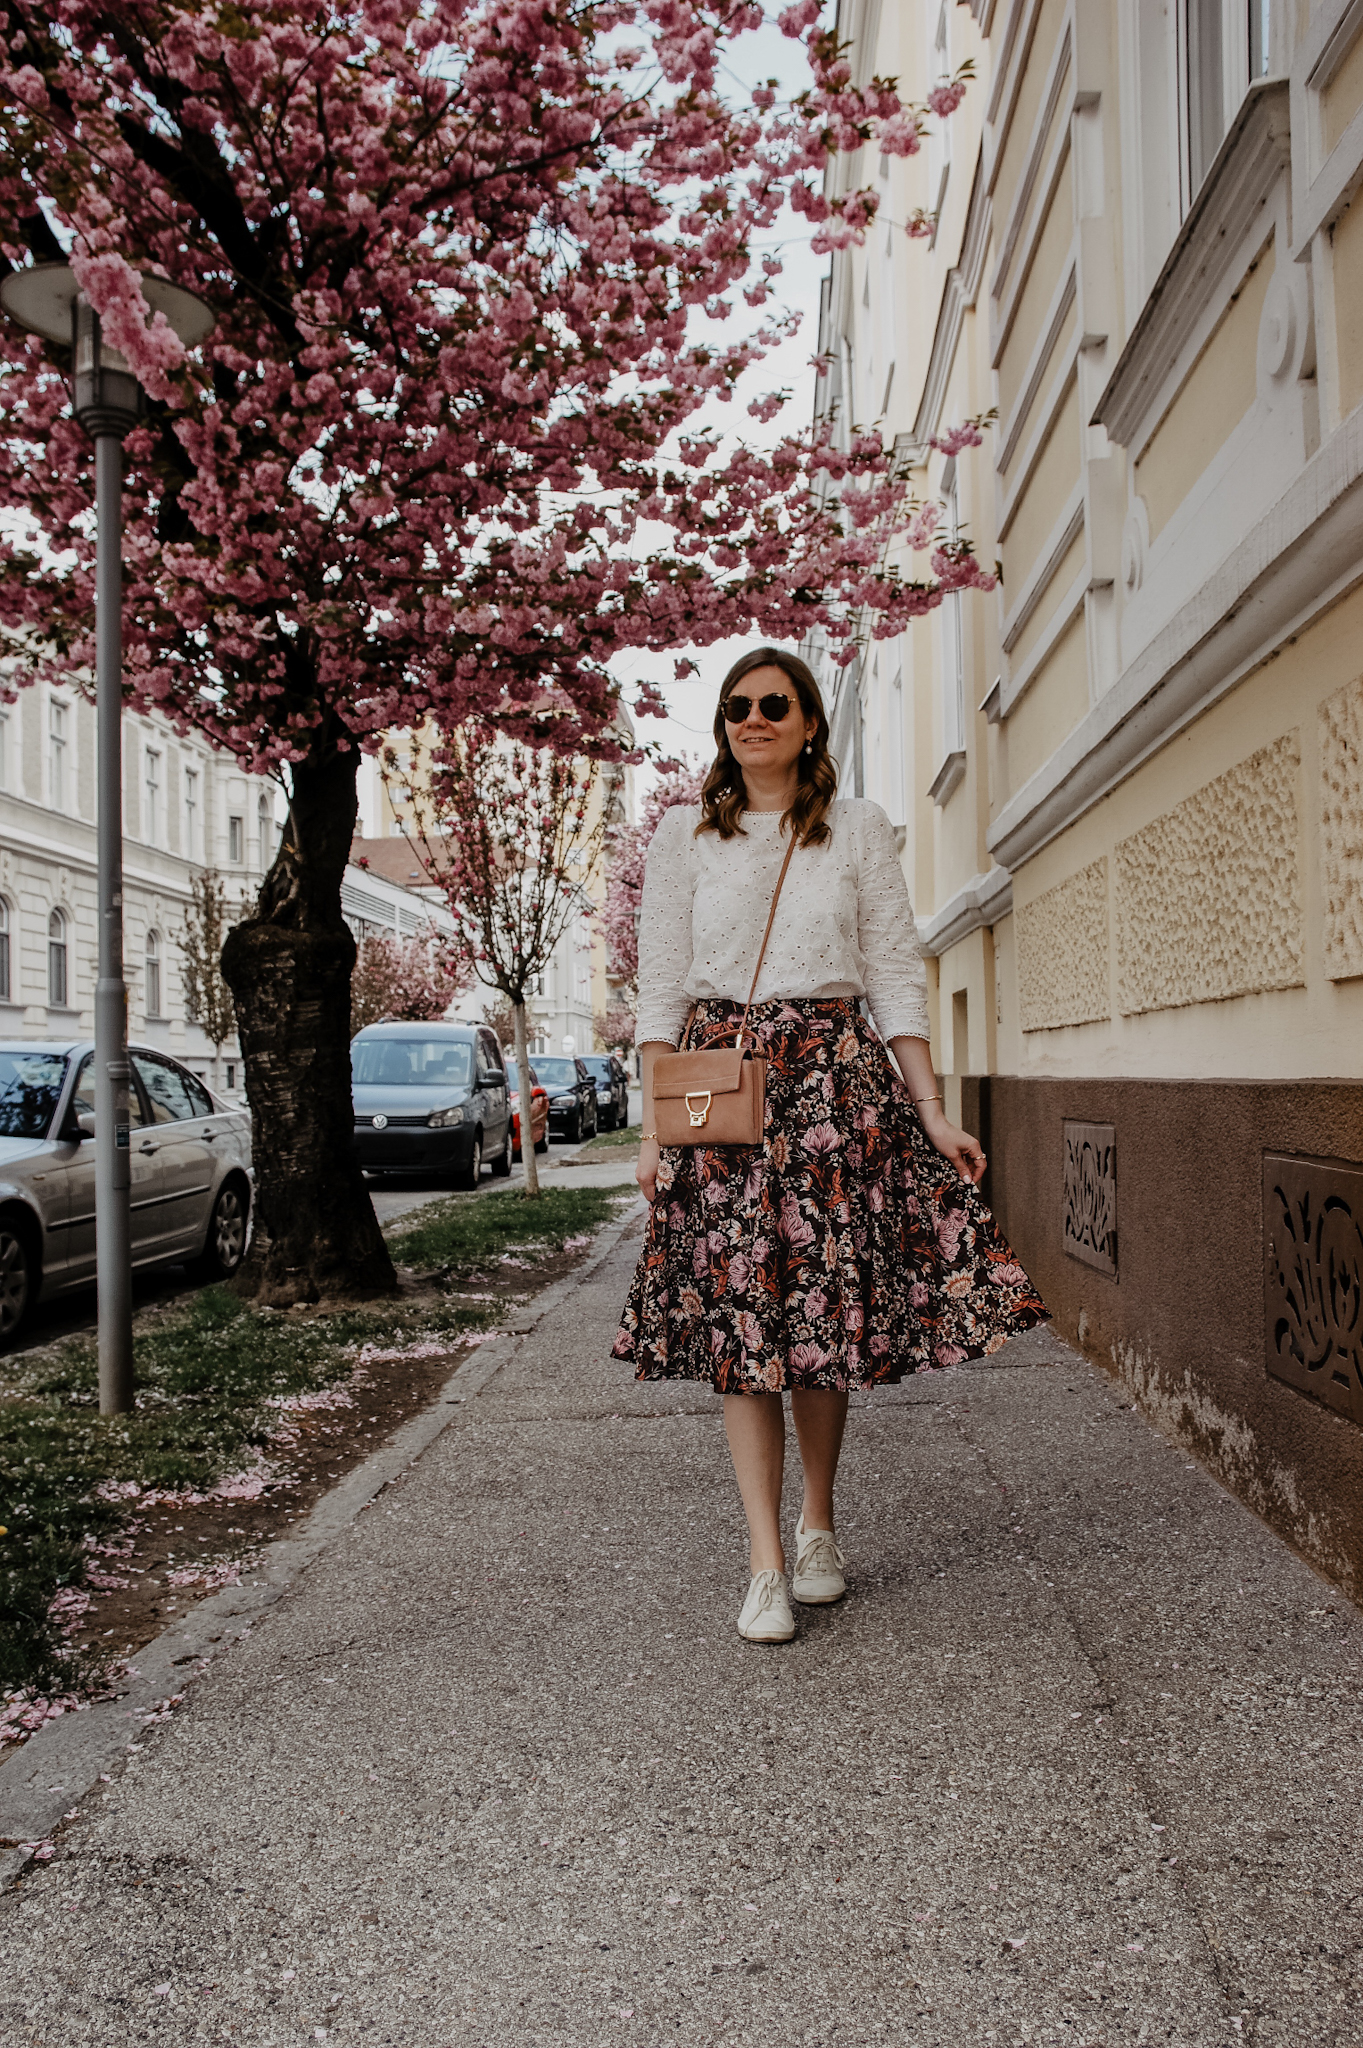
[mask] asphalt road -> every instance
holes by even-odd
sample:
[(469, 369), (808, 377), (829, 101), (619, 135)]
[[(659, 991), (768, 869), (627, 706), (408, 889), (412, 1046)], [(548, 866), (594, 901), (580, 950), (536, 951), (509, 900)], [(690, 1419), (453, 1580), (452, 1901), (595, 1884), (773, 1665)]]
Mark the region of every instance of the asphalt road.
[[(32, 1313), (17, 1341), (6, 1348), (21, 1353), (97, 1327), (95, 1289), (93, 1285), (39, 1306)], [(385, 1225), (450, 1193), (448, 1182), (389, 1178), (370, 1181), (371, 1196), (380, 1225)], [(588, 1179), (604, 1185), (633, 1178), (633, 1152), (621, 1151), (618, 1170), (610, 1160), (604, 1173), (596, 1169), (565, 1174), (581, 1148), (552, 1142), (548, 1154), (539, 1155), (541, 1176), (558, 1185), (584, 1184)], [(182, 1266), (171, 1266), (134, 1276), (134, 1310), (159, 1302), (171, 1300), (195, 1291), (201, 1284)], [(480, 1193), (524, 1185), (523, 1165), (515, 1164), (510, 1180), (496, 1180), (486, 1170), (481, 1179)], [(631, 1097), (631, 1121), (637, 1128), (639, 1113), (637, 1095)]]
[(613, 1255), (520, 1345), (413, 1464), (136, 1748), (66, 1837), (68, 1852), (0, 1899), (0, 2040), (17, 2048), (230, 2042), (255, 2048), (321, 2040), (379, 2048), (886, 2048), (1065, 2043), (1067, 2048), (1359, 2048), (1363, 1617), (1136, 1413), (1113, 1380), (1039, 1330), (979, 1364), (917, 1379), (854, 1404), (840, 1496), (851, 1589), (842, 1606), (803, 1612), (795, 1644), (758, 1649), (733, 1630), (745, 1578), (742, 1533), (716, 1402), (704, 1388), (634, 1385), (607, 1352), (638, 1243), (638, 1222)]

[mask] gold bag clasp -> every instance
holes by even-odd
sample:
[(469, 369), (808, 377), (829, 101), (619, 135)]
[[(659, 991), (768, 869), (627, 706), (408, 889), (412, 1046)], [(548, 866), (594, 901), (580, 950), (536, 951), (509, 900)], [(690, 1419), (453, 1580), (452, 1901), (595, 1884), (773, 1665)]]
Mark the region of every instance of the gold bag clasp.
[[(698, 1091), (693, 1094), (689, 1092), (685, 1097), (691, 1127), (703, 1127), (707, 1120), (712, 1098), (711, 1092)], [(703, 1106), (699, 1111), (693, 1106), (697, 1102), (702, 1102)]]

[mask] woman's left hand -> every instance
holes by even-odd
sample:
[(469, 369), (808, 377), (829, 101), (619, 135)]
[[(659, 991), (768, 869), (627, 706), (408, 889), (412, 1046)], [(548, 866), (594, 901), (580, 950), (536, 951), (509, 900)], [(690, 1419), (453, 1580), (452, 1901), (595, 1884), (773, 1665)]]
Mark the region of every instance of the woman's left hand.
[(954, 1164), (963, 1179), (977, 1185), (986, 1171), (987, 1160), (977, 1139), (951, 1122), (936, 1103), (920, 1107), (920, 1116), (926, 1135), (937, 1150)]

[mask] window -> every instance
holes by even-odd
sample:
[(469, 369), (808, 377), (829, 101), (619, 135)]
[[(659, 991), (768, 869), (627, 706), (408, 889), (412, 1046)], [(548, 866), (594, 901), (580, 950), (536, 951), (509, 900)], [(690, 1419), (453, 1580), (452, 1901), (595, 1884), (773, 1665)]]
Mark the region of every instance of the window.
[(162, 783), (161, 779), (162, 757), (159, 751), (148, 749), (144, 756), (144, 801), (143, 838), (150, 845), (161, 845), (163, 824)]
[(68, 785), (67, 762), (68, 730), (68, 707), (58, 699), (49, 700), (49, 728), (48, 787), (49, 805), (54, 811), (65, 812), (67, 805)]
[(236, 1089), (236, 1064), (229, 1061), (226, 1065), (226, 1087), (230, 1092)]
[(144, 978), (145, 1014), (148, 1019), (161, 1018), (161, 971), (159, 934), (152, 930), (147, 933), (144, 957)]
[(1226, 80), (1223, 0), (1184, 0), (1181, 22), (1184, 46), (1181, 68), (1184, 86), (1185, 211), (1207, 174), (1226, 129), (1225, 90)]
[(201, 843), (200, 777), (197, 769), (185, 768), (183, 780), (184, 802), (184, 854), (191, 859), (198, 859)]
[(68, 961), (67, 920), (61, 909), (53, 909), (49, 919), (48, 964), (48, 1002), (50, 1007), (61, 1009), (68, 1007)]
[(133, 1053), (130, 1058), (147, 1096), (154, 1125), (189, 1119), (197, 1113), (188, 1085), (188, 1078), (182, 1070), (153, 1054)]
[(7, 790), (10, 786), (11, 758), (10, 715), (8, 708), (0, 707), (0, 789)]
[(235, 865), (240, 865), (244, 857), (244, 818), (239, 815), (231, 815), (228, 821), (228, 836), (229, 842), (228, 853), (229, 861)]
[(4, 899), (0, 897), (0, 1001), (9, 1001), (11, 997), (11, 970), (10, 907)]
[(1269, 75), (1273, 67), (1273, 0), (1183, 0), (1175, 15), (1179, 44), (1181, 209), (1185, 214), (1206, 177), (1248, 84)]
[(273, 858), (273, 811), (268, 797), (263, 793), (258, 797), (257, 812), (257, 864), (263, 872), (271, 866)]
[(1250, 73), (1251, 81), (1268, 75), (1271, 67), (1271, 0), (1248, 0)]

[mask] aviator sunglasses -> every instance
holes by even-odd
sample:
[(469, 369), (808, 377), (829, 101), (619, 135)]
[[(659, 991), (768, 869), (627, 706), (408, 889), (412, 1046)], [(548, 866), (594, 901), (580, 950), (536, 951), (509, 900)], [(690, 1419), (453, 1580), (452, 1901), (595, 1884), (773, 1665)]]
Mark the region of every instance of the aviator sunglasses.
[(763, 718), (772, 723), (778, 723), (785, 719), (794, 699), (786, 693), (769, 693), (756, 700), (745, 694), (731, 693), (724, 701), (722, 709), (724, 720), (729, 723), (743, 724), (750, 715), (755, 701)]

